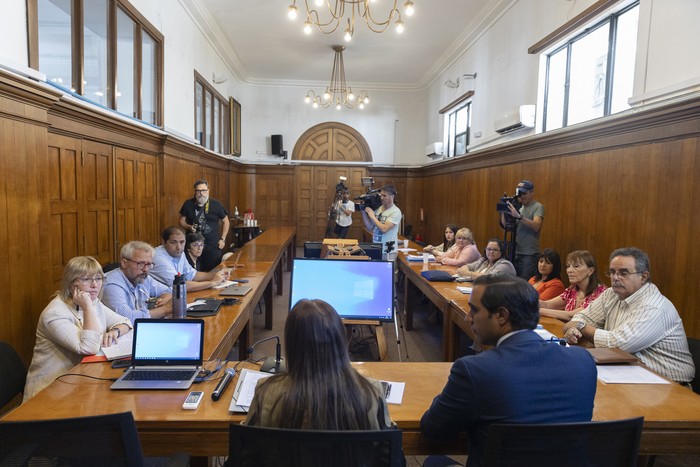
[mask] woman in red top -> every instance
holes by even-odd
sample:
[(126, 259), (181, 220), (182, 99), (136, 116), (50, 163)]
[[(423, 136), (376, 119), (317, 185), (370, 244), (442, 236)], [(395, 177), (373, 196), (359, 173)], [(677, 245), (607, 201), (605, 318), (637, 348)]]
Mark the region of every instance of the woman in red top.
[(599, 279), (597, 273), (597, 267), (593, 256), (588, 250), (578, 250), (568, 254), (566, 262), (567, 274), (571, 285), (558, 297), (545, 301), (540, 300), (540, 315), (556, 318), (566, 322), (570, 321), (573, 316), (581, 310), (585, 308), (603, 292), (606, 288)]
[(561, 270), (561, 262), (558, 253), (552, 249), (544, 249), (540, 254), (538, 260), (538, 269), (536, 275), (530, 278), (529, 283), (534, 286), (538, 293), (541, 300), (548, 300), (557, 297), (563, 293), (565, 288), (560, 278)]

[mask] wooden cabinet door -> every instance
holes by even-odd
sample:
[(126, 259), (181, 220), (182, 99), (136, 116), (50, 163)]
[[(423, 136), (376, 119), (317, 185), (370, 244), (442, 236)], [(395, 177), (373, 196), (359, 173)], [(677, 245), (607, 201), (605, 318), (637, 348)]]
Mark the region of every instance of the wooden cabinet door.
[(129, 149), (117, 148), (115, 162), (115, 178), (116, 228), (117, 248), (121, 248), (124, 243), (134, 240), (141, 240), (154, 245), (160, 244), (159, 235), (161, 228), (157, 214), (157, 156), (145, 155)]
[(83, 204), (81, 228), (83, 239), (83, 254), (94, 256), (102, 265), (115, 261), (114, 241), (113, 196), (112, 198), (113, 182), (112, 146), (100, 143), (88, 141), (83, 141), (81, 178)]

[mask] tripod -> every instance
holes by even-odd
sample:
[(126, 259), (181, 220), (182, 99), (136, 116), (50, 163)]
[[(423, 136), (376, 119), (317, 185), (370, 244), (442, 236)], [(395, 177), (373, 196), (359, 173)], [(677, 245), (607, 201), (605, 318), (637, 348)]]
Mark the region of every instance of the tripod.
[(514, 262), (516, 249), (517, 223), (513, 217), (508, 214), (505, 214), (502, 226), (504, 230), (504, 237), (503, 241), (504, 249), (502, 253), (503, 257), (507, 259), (512, 263)]

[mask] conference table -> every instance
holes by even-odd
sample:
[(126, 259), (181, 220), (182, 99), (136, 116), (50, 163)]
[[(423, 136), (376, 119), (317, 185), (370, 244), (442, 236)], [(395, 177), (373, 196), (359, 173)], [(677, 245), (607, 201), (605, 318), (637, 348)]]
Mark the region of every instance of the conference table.
[[(213, 401), (210, 396), (219, 380), (215, 379), (192, 386), (193, 390), (203, 390), (206, 396), (199, 408), (193, 411), (181, 409), (187, 391), (110, 391), (111, 380), (90, 379), (80, 375), (102, 378), (117, 378), (122, 370), (112, 369), (108, 363), (84, 363), (70, 371), (78, 375), (65, 376), (57, 380), (26, 403), (6, 414), (3, 420), (32, 420), (77, 417), (131, 411), (136, 422), (144, 453), (151, 456), (168, 455), (175, 451), (185, 451), (196, 457), (225, 456), (228, 452), (228, 426), (243, 420), (243, 414), (229, 412), (228, 408), (238, 373), (219, 401)], [(677, 384), (607, 384), (598, 380), (593, 419), (603, 421), (645, 416), (640, 454), (700, 453), (700, 396)], [(426, 441), (420, 434), (420, 418), (447, 381), (451, 366), (451, 362), (355, 362), (355, 366), (361, 374), (380, 380), (406, 383), (401, 405), (389, 405), (390, 416), (403, 432), (403, 445), (406, 455), (420, 455), (444, 453), (467, 453), (466, 436), (437, 445)], [(293, 228), (281, 228), (276, 231), (267, 231), (244, 247), (239, 260), (244, 266), (234, 274), (249, 279), (254, 290), (244, 297), (243, 303), (221, 311), (215, 316), (205, 318), (205, 352), (210, 360), (223, 357), (237, 337), (251, 339), (251, 314), (262, 289), (271, 289), (270, 279), (279, 265), (274, 262), (280, 256), (269, 246), (280, 240), (286, 240), (277, 244), (278, 249), (287, 249), (294, 236)], [(466, 295), (445, 288), (442, 300), (449, 304), (444, 310), (447, 329), (471, 331), (457, 324), (450, 316), (460, 309), (461, 319), (466, 321)], [(561, 335), (561, 322), (543, 318), (541, 322), (554, 334)], [(243, 366), (255, 369), (257, 364), (228, 362), (228, 366), (240, 370)], [(217, 362), (209, 360), (207, 366), (212, 368)], [(270, 236), (258, 244), (268, 232)]]

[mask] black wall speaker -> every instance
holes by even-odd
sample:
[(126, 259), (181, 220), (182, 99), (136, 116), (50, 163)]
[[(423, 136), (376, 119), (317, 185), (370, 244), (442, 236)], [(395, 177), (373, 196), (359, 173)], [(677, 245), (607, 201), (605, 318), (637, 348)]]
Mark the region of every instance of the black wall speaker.
[(282, 135), (277, 134), (277, 135), (272, 134), (274, 135), (271, 135), (271, 153), (274, 155), (282, 155), (283, 147), (283, 140)]

